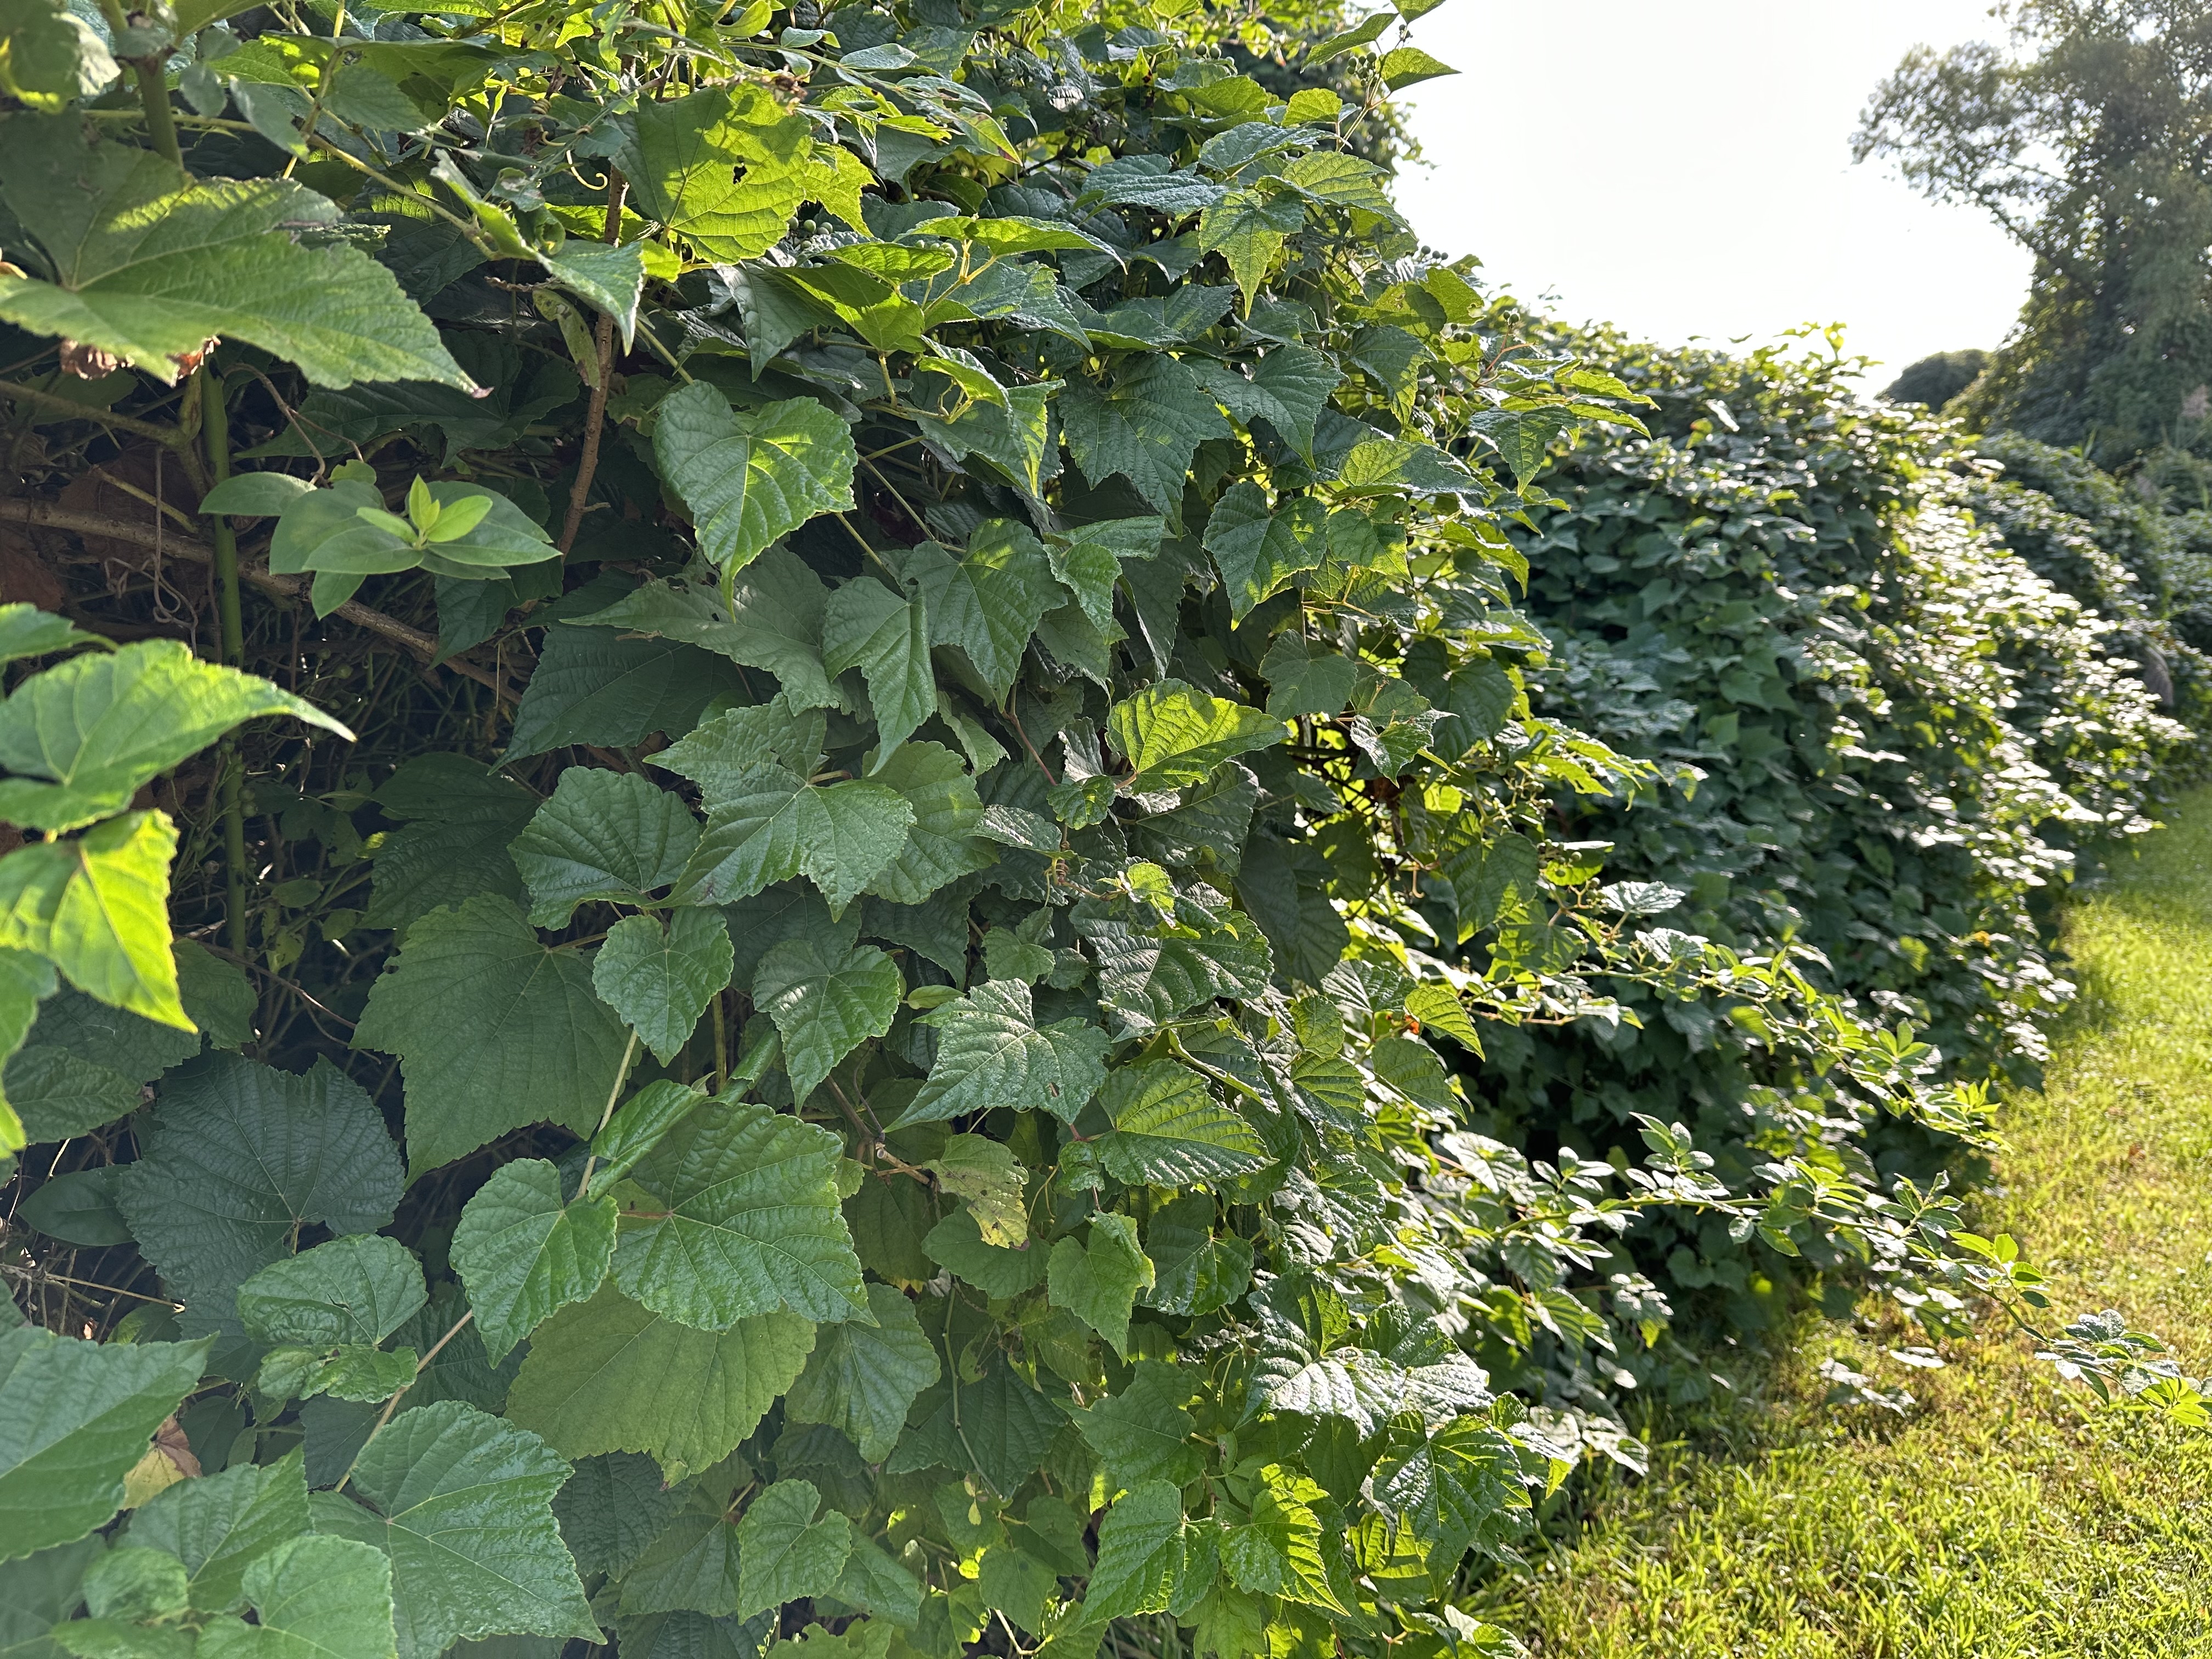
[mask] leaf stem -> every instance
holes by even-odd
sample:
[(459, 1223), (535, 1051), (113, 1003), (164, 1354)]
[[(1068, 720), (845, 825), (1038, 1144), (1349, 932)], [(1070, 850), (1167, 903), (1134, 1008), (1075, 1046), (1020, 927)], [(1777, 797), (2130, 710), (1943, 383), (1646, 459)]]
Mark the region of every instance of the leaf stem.
[[(557, 545), (564, 556), (571, 549), (580, 527), (599, 459), (605, 410), (612, 374), (614, 318), (603, 311), (598, 319), (594, 339), (599, 370), (597, 382), (591, 390), (582, 445), (562, 530)], [(612, 245), (618, 240), (626, 179), (619, 171), (610, 166), (602, 241)]]
[(153, 146), (157, 152), (184, 172), (179, 141), (166, 82), (165, 66), (161, 58), (147, 58), (132, 62), (133, 72)]
[[(226, 935), (229, 949), (243, 958), (248, 951), (246, 843), (242, 758), (234, 732), (225, 735), (217, 749), (225, 848)], [(238, 548), (229, 517), (218, 514), (210, 519), (213, 572), (220, 622), (221, 659), (226, 666), (240, 670), (245, 663)], [(222, 381), (204, 362), (194, 371), (199, 382), (200, 418), (210, 488), (217, 487), (231, 476), (228, 409)]]
[[(634, 1026), (629, 1032), (624, 1052), (599, 1121), (593, 1133), (594, 1141), (611, 1120), (635, 1056), (639, 1042), (638, 1034)], [(588, 1154), (577, 1189), (580, 1196), (588, 1194), (598, 1157), (594, 1152)]]

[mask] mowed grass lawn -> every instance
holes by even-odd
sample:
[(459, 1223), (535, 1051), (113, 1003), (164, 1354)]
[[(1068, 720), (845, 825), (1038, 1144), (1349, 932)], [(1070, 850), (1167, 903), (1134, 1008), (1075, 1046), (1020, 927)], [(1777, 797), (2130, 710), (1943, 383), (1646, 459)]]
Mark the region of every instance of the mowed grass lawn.
[[(1498, 1583), (1491, 1615), (1524, 1633), (1544, 1659), (2170, 1659), (2212, 1655), (2212, 1437), (2103, 1410), (1990, 1321), (1981, 1340), (1944, 1346), (1944, 1370), (1911, 1370), (1885, 1352), (1922, 1339), (1900, 1322), (1815, 1322), (1745, 1401), (1659, 1449), (1649, 1480), (1613, 1482), (1595, 1494), (1586, 1526), (1523, 1579)], [(2011, 1231), (2051, 1277), (2057, 1306), (2071, 1313), (2112, 1306), (2172, 1341), (2190, 1375), (2212, 1370), (2212, 789), (2178, 804), (2163, 830), (2070, 904), (2065, 939), (2083, 998), (2057, 1042), (2045, 1092), (2010, 1101), (1997, 1191), (1969, 1210), (1981, 1232)], [(1817, 1365), (1832, 1356), (1921, 1401), (1909, 1416), (1825, 1406)]]

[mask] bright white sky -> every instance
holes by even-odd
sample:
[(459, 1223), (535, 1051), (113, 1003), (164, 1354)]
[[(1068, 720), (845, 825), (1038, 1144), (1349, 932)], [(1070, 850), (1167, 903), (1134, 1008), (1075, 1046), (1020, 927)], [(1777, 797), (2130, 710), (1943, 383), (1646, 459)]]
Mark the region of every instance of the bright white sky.
[(1554, 4), (1449, 0), (1414, 26), (1412, 41), (1462, 72), (1401, 94), (1430, 164), (1402, 172), (1397, 198), (1425, 241), (1453, 256), (1476, 254), (1490, 279), (1571, 320), (1607, 319), (1656, 343), (1768, 337), (1801, 322), (1846, 322), (1850, 349), (1884, 361), (1872, 385), (1931, 351), (1997, 345), (2024, 300), (2030, 259), (1975, 210), (1927, 203), (1876, 162), (1853, 167), (1848, 144), (1866, 97), (1911, 46), (2002, 38), (1984, 0), (1576, 0)]

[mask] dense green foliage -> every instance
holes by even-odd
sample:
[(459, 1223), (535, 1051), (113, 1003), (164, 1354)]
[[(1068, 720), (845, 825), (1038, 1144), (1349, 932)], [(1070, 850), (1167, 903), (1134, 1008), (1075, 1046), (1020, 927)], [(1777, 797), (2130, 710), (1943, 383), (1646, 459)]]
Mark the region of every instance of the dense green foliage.
[(2007, 9), (2014, 50), (1973, 41), (1940, 53), (1917, 47), (1872, 96), (1854, 144), (1856, 158), (1884, 157), (1934, 199), (1978, 205), (2035, 256), (2034, 278), (2015, 331), (1954, 410), (1978, 428), (2008, 428), (2118, 465), (2161, 443), (2212, 454), (2212, 17), (2194, 0), (2025, 0)]
[[(1743, 952), (1797, 951), (1809, 976), (1913, 1049), (1912, 1065), (1967, 1086), (1938, 1135), (1871, 1111), (1850, 1083), (1702, 1007), (1644, 1007), (1644, 1027), (1494, 1038), (1478, 1093), (1496, 1103), (1499, 1135), (1517, 1144), (1552, 1138), (1601, 1158), (1632, 1133), (1633, 1114), (1694, 1101), (1697, 1140), (1737, 1180), (1776, 1146), (1820, 1146), (1838, 1170), (1861, 1158), (1924, 1178), (1946, 1160), (1948, 1135), (1973, 1139), (1982, 1080), (2030, 1075), (2043, 1051), (2039, 1027), (2070, 995), (2041, 945), (2037, 915), (2078, 847), (2100, 850), (2147, 827), (2153, 774), (2188, 739), (2142, 683), (2128, 628), (2055, 588), (1975, 526), (1961, 507), (2021, 486), (1989, 484), (1946, 430), (1905, 410), (1858, 405), (1846, 389), (1851, 362), (1828, 353), (1759, 352), (1747, 360), (1634, 349), (1607, 340), (1587, 344), (1654, 401), (1650, 438), (1585, 439), (1541, 482), (1561, 498), (1521, 541), (1531, 562), (1530, 614), (1554, 641), (1553, 662), (1531, 683), (1536, 706), (1660, 766), (1660, 779), (1626, 795), (1579, 799), (1561, 831), (1602, 843), (1609, 872), (1678, 884), (1687, 895), (1680, 924)], [(1761, 1326), (1797, 1272), (1779, 1253), (1745, 1253), (1723, 1229), (1660, 1217), (1644, 1233), (1638, 1260), (1676, 1293), (1716, 1286), (1733, 1322)], [(1699, 1394), (1698, 1367), (1675, 1364), (1671, 1386)], [(2087, 550), (2117, 566), (2116, 538)]]
[[(1240, 13), (952, 4), (231, 14), (219, 3), (89, 25), (47, 0), (7, 0), (0, 288), (17, 492), (0, 502), (72, 612), (138, 642), (20, 675), (0, 709), (0, 814), (46, 837), (5, 853), (10, 1273), (32, 1316), (0, 1340), (0, 1645), (88, 1659), (323, 1647), (350, 1659), (423, 1659), (488, 1637), (690, 1656), (1474, 1655), (1509, 1644), (1453, 1605), (1467, 1563), (1501, 1555), (1582, 1460), (1640, 1461), (1618, 1401), (1653, 1372), (1699, 1378), (1649, 1264), (1655, 1228), (1696, 1238), (1710, 1279), (1790, 1261), (1869, 1271), (1942, 1330), (1982, 1291), (2027, 1321), (2044, 1299), (2008, 1242), (1965, 1234), (1936, 1168), (1982, 1135), (1980, 1104), (1894, 1017), (1910, 1012), (1984, 1070), (2055, 999), (2021, 896), (2061, 862), (2037, 822), (2130, 826), (2161, 727), (2077, 608), (1903, 489), (1905, 416), (1842, 415), (1822, 380), (1746, 399), (1775, 453), (1692, 454), (1778, 562), (1803, 445), (1839, 475), (1806, 540), (1835, 567), (1811, 612), (1715, 610), (1750, 641), (1721, 696), (1759, 708), (1791, 696), (1797, 637), (1865, 613), (1807, 768), (1853, 762), (1843, 822), (1889, 851), (1893, 930), (1831, 963), (1787, 944), (1766, 876), (1683, 846), (1597, 847), (1584, 819), (1684, 773), (1551, 717), (1547, 640), (1511, 603), (1547, 447), (1584, 422), (1632, 433), (1646, 397), (1420, 252), (1371, 161), (1389, 91), (1447, 70), (1372, 20), (1307, 49)], [(1680, 1039), (1729, 1073), (1655, 1089), (1594, 1138), (1516, 1121), (1537, 1046)], [(2189, 1413), (2197, 1389), (2111, 1320), (2038, 1333), (2073, 1373)], [(1783, 789), (1790, 743), (1731, 714), (1701, 735)], [(99, 643), (27, 607), (6, 620), (41, 658)], [(1909, 757), (1881, 805), (1843, 721)], [(132, 836), (131, 902), (108, 900), (99, 860)], [(173, 563), (210, 569), (210, 623)]]
[(1937, 412), (1971, 386), (1988, 365), (1990, 354), (1978, 348), (1933, 354), (1906, 367), (1881, 394), (1893, 402), (1920, 404)]

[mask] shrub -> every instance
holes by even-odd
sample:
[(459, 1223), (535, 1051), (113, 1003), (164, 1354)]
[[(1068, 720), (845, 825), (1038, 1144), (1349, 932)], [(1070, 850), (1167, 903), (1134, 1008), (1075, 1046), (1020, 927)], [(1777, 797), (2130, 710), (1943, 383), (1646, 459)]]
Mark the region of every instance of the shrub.
[[(1025, 9), (771, 7), (355, 14), (318, 35), (210, 6), (94, 29), (57, 5), (19, 7), (0, 143), (16, 467), (27, 489), (0, 503), (70, 608), (111, 633), (199, 635), (359, 734), (351, 746), (263, 728), (172, 771), (227, 725), (180, 698), (83, 727), (76, 660), (18, 684), (0, 712), (11, 792), (161, 789), (185, 829), (170, 911), (149, 875), (124, 907), (51, 903), (32, 876), (99, 857), (106, 828), (8, 852), (7, 1092), (23, 1124), (9, 1239), (36, 1322), (0, 1334), (0, 1598), (26, 1635), (80, 1655), (311, 1642), (420, 1659), (484, 1637), (617, 1645), (629, 1659), (793, 1650), (885, 1659), (994, 1652), (1457, 1656), (1505, 1644), (1449, 1603), (1464, 1559), (1500, 1554), (1580, 1459), (1638, 1459), (1612, 1407), (1669, 1309), (1612, 1241), (1656, 1207), (1912, 1284), (1939, 1324), (1961, 1290), (2036, 1294), (2007, 1248), (1955, 1233), (1955, 1200), (1893, 1182), (1802, 1110), (1747, 1163), (1656, 1111), (1617, 1164), (1490, 1138), (1425, 1034), (1472, 1054), (1522, 1024), (1624, 1018), (1623, 992), (1734, 1022), (1788, 1066), (1845, 1073), (1866, 1107), (1972, 1129), (1972, 1100), (1921, 1084), (1922, 1050), (1869, 1036), (1778, 952), (1748, 956), (1656, 926), (1674, 895), (1601, 872), (1551, 822), (1556, 791), (1603, 796), (1652, 769), (1528, 708), (1522, 668), (1543, 641), (1507, 602), (1521, 477), (1573, 422), (1633, 420), (1613, 377), (1522, 341), (1456, 268), (1425, 258), (1345, 131), (1436, 63), (1365, 24), (1313, 50), (1362, 100), (1238, 76), (1218, 40), (1267, 50), (1248, 20)], [(106, 976), (119, 954), (198, 991), (141, 1006)], [(2141, 1346), (2099, 1327), (2053, 1350), (2116, 1376)], [(19, 611), (40, 652), (88, 642)]]
[(1895, 403), (1918, 404), (1937, 412), (1973, 383), (1990, 362), (1990, 353), (1976, 349), (1935, 354), (1910, 364), (1880, 395)]
[[(1971, 526), (1947, 470), (1952, 441), (1914, 414), (1856, 403), (1839, 357), (1765, 350), (1744, 359), (1640, 349), (1608, 337), (1577, 343), (1656, 401), (1650, 438), (1584, 438), (1543, 479), (1558, 499), (1519, 539), (1530, 561), (1529, 614), (1553, 641), (1553, 662), (1531, 681), (1534, 705), (1663, 769), (1662, 781), (1567, 804), (1558, 834), (1586, 839), (1615, 876), (1667, 883), (1687, 895), (1680, 924), (1744, 953), (1800, 951), (1812, 977), (1874, 1025), (1905, 1024), (1957, 1080), (2027, 1076), (2043, 1051), (2038, 1028), (2070, 994), (2039, 943), (2039, 896), (2067, 872), (2070, 843), (2138, 832), (2156, 763), (2185, 734), (2159, 715), (2112, 628)], [(1710, 1009), (1630, 995), (1644, 1028), (1531, 1033), (1492, 1042), (1474, 1092), (1492, 1103), (1501, 1139), (1571, 1145), (1579, 1157), (1605, 1158), (1639, 1113), (1694, 1103), (1693, 1133), (1729, 1168), (1748, 1169), (1778, 1136), (1925, 1177), (1972, 1146), (1877, 1114), (1796, 1052), (1764, 1049)], [(1633, 1254), (1646, 1273), (1681, 1291), (1719, 1286), (1731, 1322), (1757, 1327), (1795, 1264), (1693, 1220), (1658, 1217), (1644, 1229)], [(1669, 1386), (1698, 1393), (1697, 1367), (1677, 1363)]]

